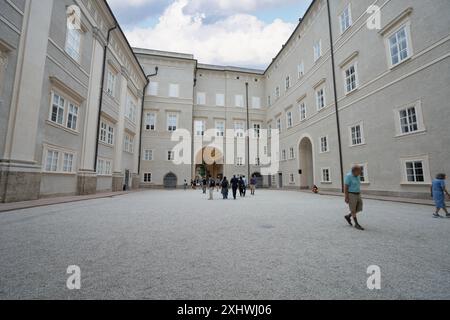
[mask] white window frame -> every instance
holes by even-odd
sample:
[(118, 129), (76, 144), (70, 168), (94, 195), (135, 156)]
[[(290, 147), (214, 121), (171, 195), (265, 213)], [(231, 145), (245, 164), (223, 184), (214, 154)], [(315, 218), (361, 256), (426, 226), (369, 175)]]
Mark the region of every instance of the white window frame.
[(152, 149), (145, 149), (143, 153), (143, 160), (146, 161), (153, 161), (154, 159), (154, 150)]
[(143, 181), (141, 182), (146, 183), (152, 183), (153, 181), (153, 177), (151, 172), (145, 172), (143, 175)]
[(244, 108), (244, 99), (243, 95), (235, 95), (235, 107), (238, 108)]
[(254, 96), (253, 98), (252, 96), (252, 108), (255, 109), (261, 109), (261, 98), (259, 97)]
[[(316, 105), (317, 111), (320, 111), (325, 109), (326, 107), (326, 99), (325, 86), (321, 86), (321, 87), (316, 88), (315, 93), (316, 101)], [(321, 93), (321, 96), (318, 95)]]
[[(326, 184), (331, 184), (332, 182), (331, 168), (329, 167), (325, 167), (321, 168), (321, 183)], [(329, 172), (328, 173), (328, 180), (325, 180), (325, 171)]]
[(351, 166), (357, 165), (361, 167), (362, 168), (362, 172), (364, 180), (361, 180), (361, 184), (366, 184), (366, 185), (370, 184), (369, 172), (368, 167), (368, 163), (355, 163)]
[(114, 145), (114, 133), (115, 129), (113, 125), (108, 121), (104, 119), (101, 119), (99, 140), (100, 142), (110, 146)]
[(244, 166), (244, 158), (242, 157), (236, 157), (236, 161), (235, 165), (239, 167)]
[(235, 138), (244, 138), (245, 136), (245, 122), (243, 121), (236, 121), (235, 120), (234, 125)]
[(286, 75), (285, 82), (285, 90), (288, 91), (291, 87), (291, 78), (289, 74), (287, 77)]
[(304, 60), (303, 62), (302, 60), (300, 64), (298, 64), (297, 69), (298, 79), (300, 80), (305, 74)]
[(295, 149), (294, 147), (290, 147), (289, 150), (289, 159), (291, 160), (295, 159)]
[(70, 28), (66, 28), (65, 53), (66, 52), (72, 59), (78, 63), (81, 63), (83, 35), (84, 33), (82, 29)]
[(225, 125), (225, 120), (216, 120), (215, 123), (215, 133), (216, 137), (225, 137), (225, 129), (226, 123)]
[(125, 133), (124, 136), (124, 148), (123, 146), (125, 152), (130, 153), (134, 153), (134, 136), (128, 133)]
[(281, 96), (281, 91), (279, 86), (278, 85), (275, 89), (275, 94), (277, 101)]
[(282, 131), (282, 123), (281, 118), (277, 118), (276, 123), (277, 128), (279, 131), (280, 134)]
[[(402, 171), (402, 179), (401, 184), (404, 185), (430, 185), (432, 180), (431, 175), (429, 163), (429, 159), (428, 155), (420, 155), (416, 156), (402, 158), (400, 159)], [(407, 163), (409, 163), (410, 162), (421, 162), (422, 164), (423, 176), (424, 181), (418, 181), (416, 182), (412, 181), (408, 181)]]
[(107, 158), (103, 158), (99, 157), (97, 161), (97, 175), (107, 177), (112, 176), (112, 171), (113, 167), (112, 164), (113, 164), (112, 160)]
[(159, 87), (159, 83), (155, 81), (150, 81), (149, 85), (148, 86), (148, 95), (151, 96), (158, 96)]
[[(330, 152), (329, 141), (329, 137), (330, 136), (326, 135), (319, 138), (320, 153), (322, 154)], [(325, 140), (325, 144), (324, 142)], [(327, 148), (324, 148), (325, 147)]]
[[(411, 22), (408, 20), (400, 25), (389, 33), (385, 35), (385, 45), (387, 54), (388, 64), (389, 68), (393, 68), (407, 61), (412, 57), (414, 53), (412, 44), (411, 29)], [(391, 46), (390, 40), (393, 36), (397, 36), (402, 29), (404, 29), (406, 34), (406, 42), (407, 48), (406, 47), (407, 56), (401, 60), (400, 54), (400, 50), (397, 54), (399, 59), (398, 63), (394, 63), (393, 58), (393, 54)], [(398, 48), (398, 42), (397, 44), (397, 50)]]
[(175, 152), (172, 150), (168, 150), (166, 156), (166, 160), (170, 162), (175, 160)]
[(261, 135), (262, 124), (258, 122), (254, 122), (256, 123), (252, 123), (253, 135), (253, 136), (255, 139), (259, 139)]
[(179, 98), (180, 96), (180, 88), (179, 84), (171, 84), (173, 83), (169, 84), (169, 97), (172, 98)]
[(155, 112), (147, 112), (145, 116), (145, 130), (148, 131), (156, 131), (157, 117), (157, 113)]
[(351, 4), (349, 3), (344, 9), (340, 15), (339, 17), (340, 27), (341, 34), (342, 34), (350, 28), (353, 24), (352, 17)]
[(303, 101), (302, 100), (299, 104), (299, 111), (300, 117), (300, 121), (305, 121), (307, 118), (307, 110), (306, 103)]
[[(166, 126), (166, 130), (169, 132), (173, 132), (177, 130), (178, 128), (179, 117), (177, 113), (168, 113), (167, 115)], [(174, 119), (175, 119), (175, 125), (170, 121)]]
[(216, 106), (219, 107), (224, 107), (225, 105), (225, 94), (221, 93), (216, 93)]
[(129, 93), (127, 95), (127, 100), (125, 113), (125, 117), (133, 123), (136, 123), (137, 113), (137, 105), (135, 97)]
[[(358, 72), (358, 65), (357, 60), (353, 62), (348, 64), (343, 68), (344, 88), (346, 94), (349, 94), (358, 89), (359, 85)], [(354, 74), (347, 75), (347, 71), (349, 71), (352, 67), (354, 70)], [(351, 84), (354, 84), (354, 87), (350, 87)], [(352, 80), (352, 76), (354, 77), (354, 81), (350, 81)]]
[[(194, 119), (194, 135), (198, 137), (204, 136), (206, 129), (206, 121), (202, 119)], [(196, 126), (199, 124), (201, 124), (201, 130), (197, 130), (200, 129)]]
[(112, 70), (112, 68), (108, 67), (107, 74), (107, 80), (106, 93), (110, 96), (114, 98), (116, 93), (116, 87), (117, 73)]
[(197, 95), (197, 105), (206, 105), (206, 93), (204, 92), (197, 92), (196, 97)]
[(313, 48), (314, 56), (314, 62), (317, 62), (322, 56), (322, 41), (320, 38), (318, 41), (314, 42)]
[[(424, 122), (422, 110), (422, 104), (421, 99), (417, 101), (413, 102), (394, 109), (395, 124), (396, 133), (396, 137), (401, 137), (408, 136), (425, 132), (426, 128)], [(406, 110), (414, 108), (415, 112), (416, 119), (417, 125), (417, 130), (407, 132), (403, 132), (403, 126), (401, 122), (401, 117), (400, 112)], [(412, 124), (408, 122), (408, 127)]]
[(281, 155), (282, 155), (281, 160), (283, 161), (287, 161), (287, 153), (286, 149), (283, 149)]
[[(62, 147), (44, 144), (43, 146), (42, 163), (42, 170), (44, 173), (57, 174), (76, 174), (77, 156), (77, 152)], [(49, 163), (49, 153), (52, 153), (51, 163)], [(56, 158), (52, 157), (56, 155)], [(68, 167), (68, 163), (70, 166)]]
[(294, 125), (293, 117), (293, 113), (292, 110), (286, 112), (286, 119), (287, 129), (289, 129), (293, 127)]
[(289, 176), (289, 184), (295, 184), (295, 175), (294, 173), (290, 173)]
[[(349, 126), (349, 133), (350, 143), (350, 147), (354, 147), (361, 146), (366, 144), (365, 139), (364, 129), (364, 125), (362, 121), (358, 123), (356, 123), (354, 124)], [(353, 128), (359, 127), (358, 126), (360, 127), (361, 143), (358, 143), (354, 144), (353, 137)]]

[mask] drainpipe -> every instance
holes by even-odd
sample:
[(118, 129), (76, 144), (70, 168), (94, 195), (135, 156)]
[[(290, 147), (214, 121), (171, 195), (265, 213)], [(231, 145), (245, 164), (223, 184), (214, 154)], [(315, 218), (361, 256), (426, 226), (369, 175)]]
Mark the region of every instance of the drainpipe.
[(144, 87), (142, 96), (141, 107), (141, 119), (140, 128), (139, 145), (139, 149), (138, 154), (139, 152), (138, 163), (138, 175), (140, 175), (141, 169), (142, 146), (142, 134), (144, 122), (144, 113), (145, 99), (147, 88), (150, 83), (150, 78), (158, 75), (159, 68), (157, 65), (155, 68), (155, 72), (152, 74), (146, 75), (146, 79), (147, 81), (145, 86)]
[(333, 42), (333, 38), (331, 18), (331, 13), (329, 0), (327, 0), (328, 19), (329, 29), (330, 42), (331, 58), (332, 67), (333, 87), (334, 91), (335, 109), (337, 129), (339, 152), (340, 171), (341, 177), (341, 192), (344, 193), (344, 175), (343, 160), (342, 145), (341, 136), (340, 123), (338, 103), (337, 90), (336, 80), (335, 65), (334, 46)]
[[(196, 154), (194, 154), (195, 150), (194, 145), (195, 134), (194, 119), (194, 107), (196, 103), (195, 98), (195, 89), (197, 85), (198, 60), (195, 60), (195, 64), (193, 76), (194, 77), (193, 82), (193, 89), (192, 93), (193, 101), (192, 117), (191, 130), (191, 163), (192, 161), (191, 168), (191, 180), (195, 180), (196, 166)], [(203, 158), (203, 152), (202, 154), (202, 160)]]
[(248, 173), (247, 177), (247, 181), (249, 181), (251, 172), (250, 163), (250, 139), (249, 132), (250, 128), (249, 111), (249, 84), (250, 83), (246, 82), (246, 100), (247, 126), (247, 169)]
[(114, 30), (118, 28), (118, 27), (119, 26), (115, 25), (107, 31), (107, 39), (106, 44), (104, 47), (103, 59), (102, 72), (102, 78), (100, 92), (98, 117), (97, 122), (96, 148), (95, 151), (94, 168), (94, 172), (97, 172), (98, 153), (99, 145), (98, 140), (99, 142), (100, 128), (101, 116), (103, 100), (103, 93), (105, 81), (106, 62), (107, 52), (110, 40), (111, 34)]

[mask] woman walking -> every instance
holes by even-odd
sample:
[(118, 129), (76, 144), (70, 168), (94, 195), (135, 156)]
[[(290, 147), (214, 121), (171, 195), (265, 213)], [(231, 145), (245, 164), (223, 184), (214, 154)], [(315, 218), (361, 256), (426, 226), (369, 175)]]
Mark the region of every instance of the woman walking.
[(228, 193), (229, 183), (226, 177), (224, 177), (224, 178), (221, 185), (222, 187), (222, 191), (223, 199), (226, 200), (228, 199)]
[(442, 217), (438, 214), (442, 208), (445, 213), (446, 213), (446, 217), (450, 219), (450, 215), (446, 207), (445, 200), (445, 195), (450, 196), (446, 188), (446, 184), (445, 182), (446, 178), (446, 174), (438, 174), (434, 180), (433, 179), (431, 190), (432, 196), (435, 202), (436, 208), (436, 210), (432, 217), (440, 218)]

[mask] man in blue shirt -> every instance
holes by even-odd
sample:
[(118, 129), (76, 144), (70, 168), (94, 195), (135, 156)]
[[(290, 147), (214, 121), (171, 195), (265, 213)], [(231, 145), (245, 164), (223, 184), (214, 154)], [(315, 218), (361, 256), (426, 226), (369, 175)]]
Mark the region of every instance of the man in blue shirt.
[(357, 165), (352, 167), (351, 173), (350, 171), (345, 178), (345, 201), (349, 206), (351, 213), (344, 217), (350, 225), (353, 226), (351, 219), (352, 217), (355, 224), (355, 228), (359, 230), (363, 230), (365, 229), (359, 225), (357, 218), (357, 214), (363, 211), (363, 203), (361, 195), (361, 178), (362, 168)]

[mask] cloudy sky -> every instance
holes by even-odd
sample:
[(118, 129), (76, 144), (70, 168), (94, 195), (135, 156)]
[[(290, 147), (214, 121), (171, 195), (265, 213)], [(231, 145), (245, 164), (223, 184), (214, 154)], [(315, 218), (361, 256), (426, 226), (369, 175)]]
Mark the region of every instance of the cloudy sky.
[(193, 53), (200, 63), (204, 63), (261, 68), (265, 68), (287, 40), (312, 0), (108, 0), (132, 46), (153, 49), (189, 53)]

